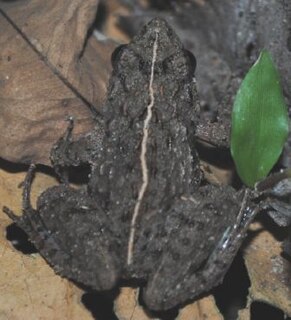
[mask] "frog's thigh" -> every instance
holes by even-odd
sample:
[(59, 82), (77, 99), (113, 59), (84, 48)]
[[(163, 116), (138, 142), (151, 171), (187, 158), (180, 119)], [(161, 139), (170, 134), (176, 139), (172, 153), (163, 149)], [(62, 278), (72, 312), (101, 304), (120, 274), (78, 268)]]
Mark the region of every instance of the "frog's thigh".
[[(225, 268), (212, 268), (207, 265), (207, 260), (212, 253), (216, 252), (216, 248), (223, 235), (235, 221), (237, 211), (232, 214), (223, 214), (226, 212), (238, 209), (234, 199), (226, 192), (218, 188), (211, 186), (201, 187), (199, 192), (191, 197), (184, 197), (177, 199), (173, 208), (167, 213), (165, 223), (165, 229), (168, 239), (163, 250), (162, 256), (156, 269), (149, 279), (148, 284), (144, 291), (143, 296), (146, 303), (151, 309), (167, 309), (193, 298), (203, 292), (208, 290), (215, 285), (215, 281), (223, 276)], [(220, 200), (214, 201), (210, 194)]]
[(37, 205), (37, 209), (38, 213), (24, 213), (20, 225), (27, 225), (26, 229), (30, 237), (40, 252), (54, 268), (61, 275), (90, 286), (98, 290), (104, 290), (111, 289), (115, 284), (118, 273), (118, 268), (117, 258), (115, 254), (119, 250), (114, 250), (114, 244), (110, 242), (112, 238), (109, 230), (107, 230), (106, 215), (96, 204), (89, 199), (85, 191), (76, 190), (65, 186), (58, 186), (47, 190), (39, 199)]

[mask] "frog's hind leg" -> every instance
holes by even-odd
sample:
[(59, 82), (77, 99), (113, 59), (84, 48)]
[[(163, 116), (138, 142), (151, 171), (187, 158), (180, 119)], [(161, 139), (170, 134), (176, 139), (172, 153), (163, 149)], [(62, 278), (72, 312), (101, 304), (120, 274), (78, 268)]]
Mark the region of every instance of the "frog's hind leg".
[(63, 276), (98, 290), (108, 290), (113, 288), (119, 276), (121, 268), (118, 255), (119, 251), (110, 230), (110, 223), (108, 224), (107, 214), (92, 201), (87, 196), (86, 190), (77, 190), (65, 185), (56, 186), (49, 189), (42, 194), (38, 200), (37, 209), (33, 209), (30, 204), (30, 188), (33, 168), (31, 169), (24, 183), (23, 202), (23, 215), (18, 217), (7, 209), (6, 212), (28, 235), (30, 239), (42, 255), (54, 269), (58, 273)]
[(151, 275), (143, 293), (143, 297), (147, 306), (154, 310), (166, 310), (194, 298), (218, 285), (222, 281), (246, 234), (246, 230), (256, 213), (254, 210), (240, 210), (239, 205), (240, 201), (233, 190), (229, 188), (220, 188), (212, 186), (205, 186), (196, 194), (191, 197), (183, 197), (177, 200), (174, 206), (166, 215), (164, 233), (168, 239), (165, 243), (164, 250), (160, 253), (162, 257)]

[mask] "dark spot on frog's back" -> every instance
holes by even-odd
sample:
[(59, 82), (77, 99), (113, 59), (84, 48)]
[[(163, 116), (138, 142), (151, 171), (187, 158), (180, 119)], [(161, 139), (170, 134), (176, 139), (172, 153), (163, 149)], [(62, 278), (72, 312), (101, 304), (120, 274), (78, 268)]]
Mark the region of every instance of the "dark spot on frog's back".
[(150, 73), (150, 65), (151, 65), (149, 61), (146, 61), (142, 59), (139, 59), (139, 71), (148, 76)]
[(199, 231), (201, 231), (205, 230), (206, 224), (204, 222), (200, 221), (196, 221), (195, 223), (193, 222), (188, 226), (191, 228), (197, 227), (195, 228)]
[(205, 209), (211, 211), (215, 209), (214, 204), (212, 203), (205, 203), (203, 207), (203, 209)]
[(180, 254), (177, 252), (173, 252), (172, 255), (173, 260), (177, 262), (177, 260), (178, 262), (180, 258)]
[(183, 237), (181, 242), (183, 246), (187, 247), (190, 243), (190, 242), (189, 238), (185, 237), (184, 239)]

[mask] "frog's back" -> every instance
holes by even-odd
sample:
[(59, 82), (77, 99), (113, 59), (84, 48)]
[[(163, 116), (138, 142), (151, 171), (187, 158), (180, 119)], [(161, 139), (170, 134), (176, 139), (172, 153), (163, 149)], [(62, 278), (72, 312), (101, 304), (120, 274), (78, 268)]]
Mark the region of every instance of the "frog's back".
[(122, 236), (126, 242), (130, 234), (130, 224), (138, 224), (142, 217), (149, 220), (159, 212), (168, 210), (176, 199), (183, 195), (193, 193), (200, 180), (200, 171), (198, 167), (198, 159), (195, 151), (193, 135), (195, 130), (198, 107), (196, 96), (196, 86), (193, 78), (195, 66), (190, 53), (185, 50), (177, 37), (164, 20), (154, 18), (131, 43), (118, 49), (113, 55), (113, 75), (110, 81), (108, 98), (103, 110), (106, 128), (106, 132), (103, 143), (103, 149), (99, 157), (98, 164), (93, 174), (90, 187), (92, 191), (97, 196), (97, 200), (110, 215), (119, 229), (123, 229)]

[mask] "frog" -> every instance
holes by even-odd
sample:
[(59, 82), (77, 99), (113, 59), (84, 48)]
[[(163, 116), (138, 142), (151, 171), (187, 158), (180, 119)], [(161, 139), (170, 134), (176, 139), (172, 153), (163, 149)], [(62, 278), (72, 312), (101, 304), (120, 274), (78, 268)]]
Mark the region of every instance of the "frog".
[(186, 50), (174, 31), (164, 19), (154, 18), (145, 25), (129, 44), (121, 45), (112, 54), (113, 71), (109, 83), (107, 99), (100, 111), (101, 120), (96, 121), (96, 127), (89, 133), (76, 141), (72, 137), (74, 121), (70, 118), (67, 133), (52, 147), (51, 156), (53, 167), (60, 173), (61, 168), (86, 164), (91, 168), (87, 184), (78, 188), (71, 186), (65, 174), (60, 184), (49, 188), (40, 195), (35, 208), (31, 205), (30, 193), (35, 167), (31, 165), (24, 182), (23, 197), (23, 212), (20, 217), (7, 208), (6, 212), (13, 221), (27, 233), (31, 241), (45, 260), (49, 263), (57, 274), (98, 291), (112, 290), (125, 281), (135, 280), (141, 288), (141, 299), (148, 310), (163, 311), (180, 306), (198, 297), (220, 284), (247, 234), (247, 230), (256, 213), (248, 204), (245, 195), (229, 186), (217, 186), (205, 182), (199, 163), (195, 142), (195, 133), (199, 119), (200, 109), (195, 77), (196, 60), (192, 53)]

